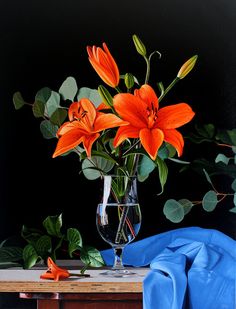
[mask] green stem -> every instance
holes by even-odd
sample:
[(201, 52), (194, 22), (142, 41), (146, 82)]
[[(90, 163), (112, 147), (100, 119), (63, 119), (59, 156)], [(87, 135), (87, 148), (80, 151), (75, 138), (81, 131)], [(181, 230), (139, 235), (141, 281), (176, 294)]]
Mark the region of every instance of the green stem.
[(145, 80), (145, 84), (148, 84), (149, 79), (150, 75), (150, 60), (145, 56), (144, 55), (145, 62), (146, 60), (147, 67)]
[(122, 92), (118, 86), (116, 87), (115, 88), (118, 93), (121, 93)]
[(179, 80), (179, 79), (177, 76), (169, 85), (165, 90), (163, 93), (159, 98), (159, 103), (164, 97), (172, 88)]

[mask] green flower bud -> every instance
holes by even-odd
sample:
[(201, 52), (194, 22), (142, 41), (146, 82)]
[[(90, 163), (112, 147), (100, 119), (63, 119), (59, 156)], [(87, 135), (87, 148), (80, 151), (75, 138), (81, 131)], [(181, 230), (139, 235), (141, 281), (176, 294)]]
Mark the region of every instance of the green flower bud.
[(100, 95), (103, 101), (103, 103), (104, 103), (109, 107), (113, 105), (113, 99), (111, 95), (107, 89), (102, 85), (101, 84), (98, 88), (99, 95)]
[(137, 51), (140, 55), (145, 56), (146, 56), (146, 48), (145, 46), (138, 36), (134, 34), (132, 37)]
[(195, 65), (196, 61), (197, 61), (198, 55), (195, 55), (192, 57), (183, 64), (179, 71), (177, 75), (177, 78), (182, 79), (192, 70)]
[(130, 73), (126, 73), (124, 77), (124, 81), (127, 88), (127, 89), (131, 89), (134, 85), (134, 76)]

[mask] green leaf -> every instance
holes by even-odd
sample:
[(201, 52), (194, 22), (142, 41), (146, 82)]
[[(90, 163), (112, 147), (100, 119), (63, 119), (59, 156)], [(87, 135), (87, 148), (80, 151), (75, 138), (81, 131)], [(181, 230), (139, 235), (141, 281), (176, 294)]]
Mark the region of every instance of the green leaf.
[(45, 87), (41, 89), (36, 93), (35, 100), (35, 101), (39, 101), (45, 104), (46, 104), (46, 103), (50, 97), (51, 95), (52, 90), (50, 88), (46, 87)]
[(203, 169), (203, 171), (207, 180), (211, 185), (213, 188), (213, 184), (209, 175), (205, 169)]
[(59, 92), (62, 96), (64, 100), (67, 100), (74, 101), (75, 96), (78, 90), (77, 84), (75, 78), (71, 77), (66, 77), (68, 78), (64, 81), (59, 90)]
[(15, 109), (18, 110), (23, 107), (26, 103), (23, 98), (20, 92), (15, 92), (13, 95), (13, 101)]
[(43, 234), (40, 230), (32, 228), (29, 228), (24, 225), (23, 224), (21, 232), (21, 236), (29, 243), (33, 244), (36, 243), (36, 242)]
[(233, 213), (236, 213), (236, 206), (232, 208), (229, 210), (229, 211)]
[(22, 258), (23, 249), (19, 247), (8, 246), (10, 247), (1, 247), (0, 250), (0, 263), (11, 262), (15, 262), (23, 259)]
[(234, 195), (233, 201), (235, 206), (236, 206), (236, 192)]
[(61, 126), (61, 125), (65, 120), (67, 116), (67, 110), (62, 108), (59, 108), (55, 110), (55, 111), (50, 118), (50, 122), (55, 125), (60, 126)]
[(51, 94), (48, 100), (47, 100), (45, 108), (46, 116), (51, 117), (56, 110), (60, 107), (60, 96), (57, 92), (53, 91), (51, 91)]
[[(137, 85), (141, 85), (140, 84), (137, 78), (133, 75), (134, 79), (134, 81)], [(121, 76), (120, 74), (120, 79), (124, 79), (125, 77), (125, 76), (123, 73)]]
[(101, 255), (99, 251), (93, 247), (89, 246), (84, 246), (81, 251), (80, 254), (80, 258), (83, 263), (92, 267), (101, 267), (105, 265), (105, 264)]
[(178, 203), (180, 203), (182, 205), (184, 212), (185, 215), (189, 213), (191, 210), (193, 206), (193, 204), (190, 200), (186, 199), (180, 199), (179, 201), (178, 199)]
[(207, 192), (204, 196), (202, 201), (202, 205), (205, 211), (210, 212), (214, 210), (218, 202), (217, 195), (215, 192), (216, 191), (211, 190)]
[(87, 98), (97, 107), (102, 103), (102, 99), (97, 89), (93, 89), (85, 87), (81, 87), (83, 88), (80, 88), (78, 93), (77, 98), (78, 101), (82, 99), (83, 98)]
[(164, 86), (162, 82), (158, 82), (157, 85), (159, 92), (160, 90), (160, 95), (158, 96), (162, 96), (163, 95), (165, 90)]
[(40, 101), (35, 101), (33, 105), (33, 113), (36, 118), (44, 117), (45, 107), (45, 103), (44, 103)]
[(216, 163), (221, 162), (222, 162), (226, 165), (228, 165), (228, 164), (230, 160), (231, 159), (227, 157), (223, 154), (218, 154), (215, 160)]
[(173, 199), (168, 199), (170, 200), (167, 200), (164, 206), (163, 211), (163, 212), (167, 219), (174, 223), (178, 223), (182, 221), (184, 218), (185, 213), (184, 210), (183, 206), (180, 203)]
[(37, 251), (38, 255), (45, 259), (51, 253), (52, 249), (52, 245), (51, 238), (47, 235), (42, 235), (37, 241), (35, 245), (36, 253)]
[(166, 143), (163, 143), (159, 150), (158, 151), (158, 156), (163, 160), (168, 158), (169, 156), (169, 151), (167, 147)]
[(94, 180), (100, 177), (101, 175), (101, 173), (107, 173), (113, 168), (114, 164), (114, 163), (101, 157), (97, 156), (93, 156), (89, 159), (85, 159), (82, 164), (82, 170), (85, 177), (90, 180)]
[(236, 180), (235, 178), (231, 185), (231, 187), (236, 193)]
[(58, 237), (62, 237), (60, 230), (62, 226), (62, 214), (54, 216), (49, 216), (43, 221), (43, 225), (49, 235)]
[(235, 128), (231, 130), (219, 130), (216, 136), (216, 139), (220, 140), (224, 143), (231, 145), (236, 146), (236, 128)]
[(159, 174), (159, 178), (161, 186), (161, 193), (160, 191), (159, 195), (163, 193), (164, 189), (164, 186), (167, 180), (168, 172), (168, 168), (165, 162), (157, 156), (156, 160), (155, 161), (156, 165), (157, 163)]
[(34, 266), (37, 262), (39, 258), (39, 257), (34, 247), (30, 244), (29, 244), (24, 248), (23, 252), (24, 268), (27, 269), (28, 269)]
[(59, 127), (58, 126), (53, 124), (48, 120), (43, 120), (40, 124), (40, 130), (44, 138), (47, 139), (55, 138)]
[(140, 164), (138, 166), (138, 180), (141, 182), (145, 181), (149, 176), (149, 175), (156, 167), (155, 163), (147, 156), (145, 155), (141, 157)]
[(203, 124), (205, 125), (196, 124), (195, 127), (198, 133), (199, 134), (204, 137), (208, 139), (212, 139), (214, 136), (215, 132), (215, 128), (213, 124)]
[(77, 229), (73, 228), (69, 228), (67, 231), (67, 239), (69, 243), (68, 247), (68, 251), (69, 255), (72, 259), (73, 256), (72, 253), (77, 250), (81, 248), (82, 246), (82, 238), (80, 233)]

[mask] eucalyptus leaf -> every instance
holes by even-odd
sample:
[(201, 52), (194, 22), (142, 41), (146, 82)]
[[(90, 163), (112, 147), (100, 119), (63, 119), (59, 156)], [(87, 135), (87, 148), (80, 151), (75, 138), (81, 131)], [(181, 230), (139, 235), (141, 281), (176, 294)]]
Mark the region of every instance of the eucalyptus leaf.
[(235, 128), (231, 130), (218, 130), (216, 137), (216, 139), (220, 140), (224, 143), (231, 145), (236, 146), (236, 128)]
[(231, 185), (231, 187), (236, 193), (236, 179), (234, 179)]
[(40, 101), (35, 101), (33, 105), (32, 111), (33, 109), (33, 115), (37, 118), (44, 117), (45, 107), (45, 103), (44, 103)]
[(216, 192), (212, 190), (208, 191), (204, 196), (202, 201), (202, 205), (205, 211), (210, 212), (214, 210), (217, 205), (218, 201)]
[(105, 265), (104, 261), (99, 251), (93, 247), (89, 246), (84, 246), (81, 251), (80, 256), (80, 258), (83, 263), (92, 267), (101, 267)]
[(102, 103), (102, 99), (100, 95), (99, 94), (98, 90), (89, 88), (87, 87), (84, 87), (80, 88), (77, 96), (77, 100), (79, 101), (83, 98), (87, 98), (88, 99), (97, 107)]
[(62, 96), (64, 100), (67, 100), (74, 101), (74, 99), (78, 90), (77, 84), (75, 78), (71, 77), (66, 77), (68, 78), (64, 81), (59, 90), (59, 92)]
[(221, 162), (222, 162), (226, 165), (228, 165), (228, 164), (230, 160), (231, 159), (225, 156), (226, 155), (219, 153), (221, 154), (218, 154), (215, 160), (216, 163)]
[(19, 247), (12, 246), (2, 247), (0, 249), (0, 263), (12, 262), (16, 262), (17, 261), (22, 260), (23, 249)]
[(23, 107), (26, 103), (23, 98), (20, 92), (15, 92), (13, 95), (13, 101), (15, 109), (18, 110)]
[(236, 214), (236, 206), (232, 208), (229, 210), (229, 211)]
[(63, 108), (59, 108), (57, 109), (56, 109), (52, 115), (51, 114), (50, 120), (52, 124), (59, 126), (61, 126), (61, 125), (65, 120), (67, 116), (67, 110)]
[(49, 216), (43, 221), (43, 225), (49, 235), (57, 237), (62, 237), (60, 230), (62, 226), (62, 214), (55, 216)]
[(207, 180), (211, 185), (213, 188), (213, 184), (209, 175), (205, 169), (203, 169), (203, 171), (205, 175)]
[(178, 199), (178, 203), (180, 203), (182, 205), (184, 212), (185, 215), (189, 213), (191, 210), (193, 206), (193, 204), (190, 200), (186, 199), (180, 199), (179, 201)]
[(51, 117), (56, 110), (60, 107), (60, 96), (57, 92), (53, 91), (51, 91), (51, 94), (49, 98), (46, 103), (45, 110), (46, 112), (46, 116)]
[(105, 174), (107, 173), (113, 168), (114, 164), (114, 163), (101, 157), (97, 156), (93, 156), (89, 159), (87, 158), (83, 161), (82, 166), (82, 170), (85, 177), (90, 180), (94, 180), (100, 177), (102, 172), (103, 173)]
[(173, 199), (170, 199), (166, 201), (164, 205), (163, 212), (167, 219), (174, 223), (178, 223), (182, 221), (184, 219), (185, 211), (184, 213), (184, 208), (180, 203)]
[(44, 138), (47, 139), (55, 138), (58, 130), (59, 128), (58, 126), (53, 124), (48, 120), (43, 120), (40, 124), (40, 130)]
[(45, 104), (46, 104), (46, 103), (50, 97), (51, 95), (52, 90), (50, 88), (46, 87), (42, 88), (37, 92), (35, 97), (35, 101), (39, 101)]
[(200, 125), (202, 124), (197, 124), (196, 123), (195, 128), (200, 135), (206, 138), (211, 139), (214, 137), (215, 131), (215, 126), (212, 124), (208, 124)]
[(235, 207), (236, 205), (236, 193), (234, 193), (234, 197), (233, 200)]
[(27, 269), (28, 269), (34, 266), (37, 262), (40, 257), (39, 258), (38, 254), (35, 249), (31, 244), (29, 244), (24, 248), (23, 252), (24, 268)]
[(140, 161), (140, 165), (139, 163), (137, 172), (138, 180), (141, 182), (145, 181), (149, 176), (149, 175), (156, 167), (155, 163), (148, 157), (145, 155), (143, 156), (142, 157)]

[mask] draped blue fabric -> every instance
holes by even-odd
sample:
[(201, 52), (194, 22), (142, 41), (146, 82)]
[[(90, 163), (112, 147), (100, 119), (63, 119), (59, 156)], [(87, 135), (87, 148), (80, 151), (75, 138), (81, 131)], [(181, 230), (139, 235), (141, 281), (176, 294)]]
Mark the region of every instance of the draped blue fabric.
[[(143, 305), (144, 309), (236, 309), (236, 241), (222, 233), (216, 230), (208, 229), (204, 229), (197, 227), (190, 227), (170, 231), (149, 237), (139, 241), (132, 243), (125, 248), (123, 258), (124, 265), (141, 266), (145, 266), (150, 265), (150, 271), (144, 280), (143, 287)], [(108, 266), (113, 264), (113, 253), (111, 249), (100, 252)]]

